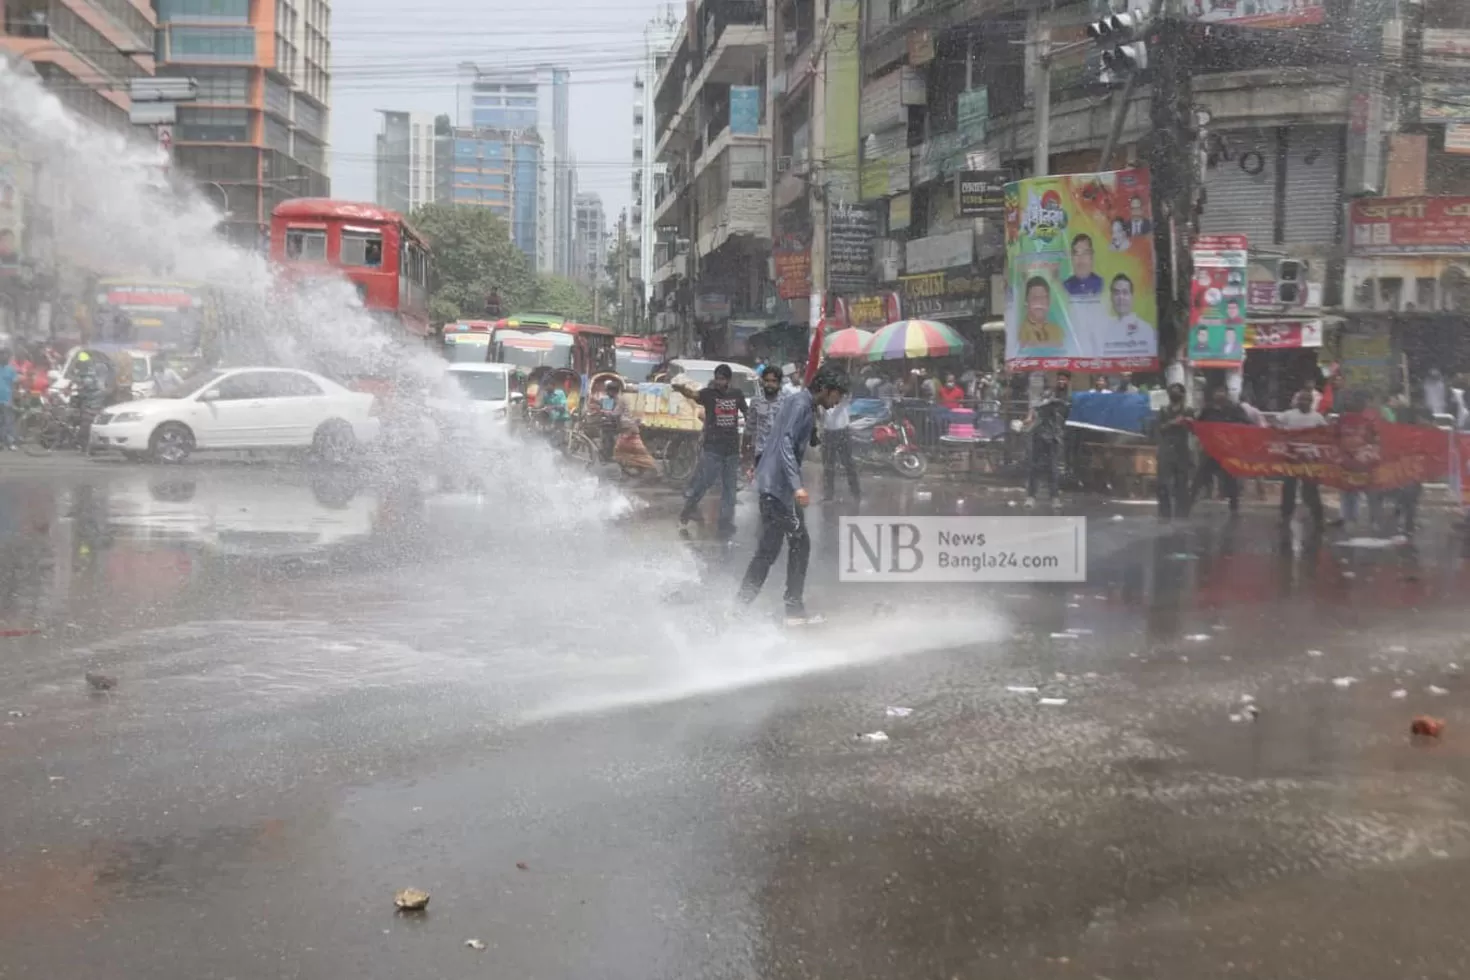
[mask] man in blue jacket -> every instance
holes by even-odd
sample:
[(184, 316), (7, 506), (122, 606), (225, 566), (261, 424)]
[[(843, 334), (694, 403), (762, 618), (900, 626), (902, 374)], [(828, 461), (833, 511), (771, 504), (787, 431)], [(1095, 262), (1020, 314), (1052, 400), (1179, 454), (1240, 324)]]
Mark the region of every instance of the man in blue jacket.
[(788, 546), (787, 578), (784, 598), (788, 625), (807, 621), (803, 596), (811, 545), (802, 511), (810, 500), (803, 486), (801, 466), (813, 433), (816, 406), (832, 409), (850, 389), (847, 377), (835, 367), (825, 366), (818, 371), (809, 388), (798, 390), (780, 399), (756, 469), (756, 486), (759, 496), (761, 531), (760, 542), (747, 570), (738, 595), (745, 604), (755, 600), (785, 540)]

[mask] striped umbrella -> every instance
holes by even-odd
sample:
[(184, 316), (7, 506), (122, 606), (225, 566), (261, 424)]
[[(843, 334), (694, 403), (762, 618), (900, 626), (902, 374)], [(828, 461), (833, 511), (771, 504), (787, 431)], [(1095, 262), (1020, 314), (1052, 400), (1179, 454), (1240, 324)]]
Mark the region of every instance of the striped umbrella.
[(966, 342), (955, 330), (940, 322), (924, 320), (906, 320), (889, 324), (874, 334), (867, 348), (866, 358), (870, 361), (928, 358), (957, 354), (963, 350)]
[(873, 333), (856, 328), (846, 328), (829, 334), (824, 343), (824, 353), (826, 357), (837, 359), (850, 359), (863, 357), (867, 352)]

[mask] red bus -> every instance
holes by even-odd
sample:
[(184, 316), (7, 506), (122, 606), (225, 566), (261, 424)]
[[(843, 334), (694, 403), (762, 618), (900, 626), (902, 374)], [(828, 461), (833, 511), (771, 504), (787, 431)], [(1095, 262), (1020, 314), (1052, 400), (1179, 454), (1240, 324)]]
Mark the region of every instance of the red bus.
[(318, 198), (297, 198), (280, 203), (272, 213), (270, 233), (270, 257), (292, 276), (341, 275), (353, 282), (364, 306), (373, 317), (389, 325), (402, 337), (428, 338), (431, 334), (428, 313), (428, 292), (430, 253), (425, 240), (396, 212), (369, 204)]

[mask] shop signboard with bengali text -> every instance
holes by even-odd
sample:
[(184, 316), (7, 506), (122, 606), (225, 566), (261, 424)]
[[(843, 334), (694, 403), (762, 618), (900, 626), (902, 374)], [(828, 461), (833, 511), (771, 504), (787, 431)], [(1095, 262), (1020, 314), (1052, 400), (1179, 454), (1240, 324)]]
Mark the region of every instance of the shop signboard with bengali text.
[(1470, 197), (1406, 197), (1402, 198), (1371, 198), (1354, 200), (1350, 206), (1351, 251), (1355, 254), (1470, 254)]
[(1191, 285), (1190, 328), (1188, 343), (1188, 361), (1197, 368), (1238, 368), (1244, 361), (1248, 296), (1249, 245), (1247, 237), (1242, 235), (1202, 235), (1196, 239), (1191, 251), (1195, 277)]
[(1282, 29), (1323, 24), (1326, 20), (1326, 8), (1324, 0), (1186, 0), (1186, 11), (1197, 20), (1209, 24), (1229, 24), (1239, 26)]
[(948, 270), (900, 277), (899, 288), (903, 317), (944, 321), (982, 317), (989, 309), (989, 278), (966, 267)]
[(811, 291), (811, 256), (809, 248), (791, 248), (787, 247), (774, 249), (773, 258), (778, 295), (782, 300), (795, 300), (807, 297)]
[(1010, 172), (1002, 170), (964, 170), (957, 175), (956, 186), (957, 211), (960, 217), (978, 217), (997, 218), (1004, 216), (1005, 186), (1010, 180)]
[(874, 244), (877, 233), (877, 217), (871, 209), (855, 205), (838, 204), (832, 208), (829, 217), (828, 246), (828, 288), (833, 290), (859, 292), (871, 287), (873, 282)]
[(1245, 345), (1247, 349), (1272, 350), (1318, 348), (1322, 347), (1322, 322), (1314, 319), (1299, 321), (1260, 321), (1247, 324)]
[[(1154, 238), (1152, 231), (1149, 171), (1136, 168), (1110, 172), (1037, 177), (1007, 184), (1005, 191), (1006, 263), (1006, 365), (1012, 370), (1153, 370), (1158, 366)], [(1133, 234), (1135, 201), (1140, 232)]]

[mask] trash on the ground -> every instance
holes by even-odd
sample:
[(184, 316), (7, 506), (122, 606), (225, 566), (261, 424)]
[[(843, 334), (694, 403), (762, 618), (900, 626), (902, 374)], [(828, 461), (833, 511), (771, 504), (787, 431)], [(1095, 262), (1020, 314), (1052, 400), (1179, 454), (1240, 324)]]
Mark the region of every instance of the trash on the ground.
[(1253, 703), (1257, 700), (1253, 695), (1247, 694), (1242, 694), (1238, 700), (1240, 704), (1249, 704)]
[(1045, 706), (1063, 706), (1069, 703), (1069, 699), (1056, 697), (1043, 697), (1038, 700), (1038, 705)]
[(1341, 576), (1346, 579), (1354, 579), (1357, 577), (1357, 573), (1353, 571), (1344, 571)]
[(1018, 501), (1012, 500), (1007, 502), (1007, 506), (1013, 508), (1018, 506)]
[(1094, 680), (1098, 678), (1099, 674), (1096, 672), (1088, 672), (1083, 675), (1085, 679)]
[(890, 717), (901, 718), (910, 716), (914, 712), (912, 708), (896, 706), (888, 706), (885, 711), (885, 716)]
[(93, 690), (104, 691), (111, 690), (117, 686), (117, 679), (112, 676), (96, 672), (88, 671), (84, 675), (86, 681)]
[(1311, 649), (1307, 651), (1306, 650), (1307, 656), (1315, 658), (1321, 657), (1324, 655), (1323, 651), (1315, 649)]
[(1241, 694), (1238, 699), (1229, 716), (1229, 720), (1233, 723), (1238, 723), (1255, 720), (1260, 712), (1254, 696), (1250, 694)]
[(1065, 631), (1076, 636), (1092, 635), (1094, 631), (1086, 628), (1070, 628)]
[(1449, 690), (1435, 685), (1429, 685), (1426, 690), (1431, 696), (1442, 696), (1447, 695), (1451, 692)]
[(1054, 672), (1054, 680), (1060, 682), (1068, 680), (1068, 675), (1063, 672)]
[(884, 731), (875, 731), (873, 732), (860, 734), (856, 737), (859, 741), (871, 743), (889, 742), (889, 737)]
[(1124, 520), (1124, 516), (1120, 514), (1116, 514), (1111, 517), (1111, 521), (1116, 522), (1120, 522)]
[(7, 713), (7, 717), (12, 718), (25, 718), (25, 712), (18, 710), (9, 710)]
[(1019, 685), (1008, 685), (1006, 689), (1009, 693), (1028, 694), (1039, 693), (1039, 688), (1035, 686)]
[(1411, 735), (1423, 737), (1436, 738), (1441, 736), (1445, 724), (1443, 720), (1426, 716), (1416, 716), (1411, 723)]
[(1184, 637), (1185, 640), (1193, 642), (1201, 642), (1210, 640), (1211, 638), (1210, 634), (1202, 633), (1195, 634), (1189, 634)]
[(1183, 552), (1175, 552), (1177, 553), (1172, 553), (1168, 556), (1170, 560), (1179, 560), (1184, 561), (1191, 560), (1195, 560), (1197, 556), (1191, 553)]
[(1080, 603), (1072, 602), (1067, 603), (1067, 608), (1081, 608)]
[(427, 892), (414, 888), (407, 888), (398, 892), (395, 896), (395, 904), (401, 911), (420, 911), (425, 910), (431, 898)]
[(464, 944), (465, 946), (477, 951), (482, 951), (486, 949), (486, 944), (482, 941), (478, 939), (467, 939)]
[(1408, 647), (1403, 645), (1393, 645), (1386, 648), (1387, 653), (1403, 654), (1408, 652)]
[(1462, 673), (1462, 667), (1457, 663), (1449, 663), (1446, 668), (1447, 673), (1458, 675)]
[(1391, 698), (1396, 699), (1406, 699), (1408, 695), (1407, 690), (1400, 688), (1391, 692)]
[(517, 869), (523, 871), (528, 871), (529, 867), (527, 863), (523, 861), (519, 861), (515, 863)]
[(1332, 681), (1333, 685), (1341, 689), (1346, 689), (1359, 682), (1359, 678), (1349, 676), (1334, 678)]
[(1070, 632), (1054, 632), (1050, 634), (1050, 638), (1055, 639), (1076, 639), (1077, 635)]

